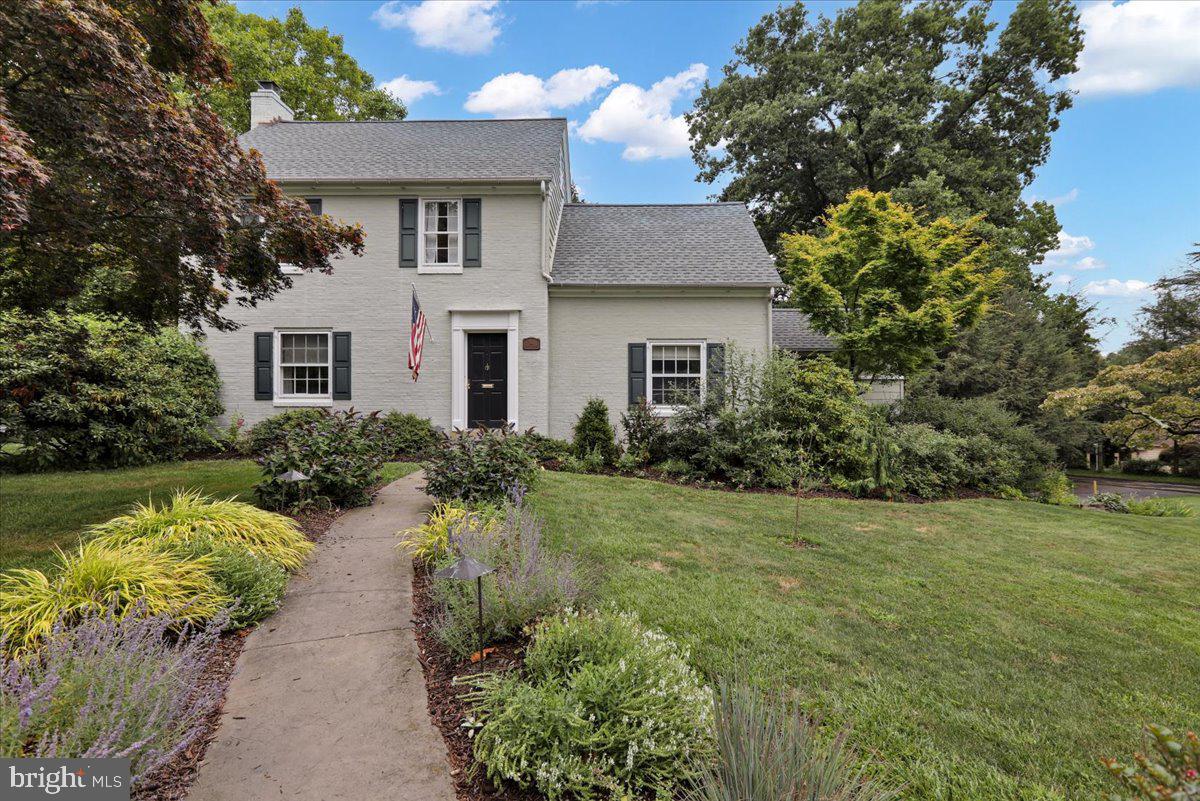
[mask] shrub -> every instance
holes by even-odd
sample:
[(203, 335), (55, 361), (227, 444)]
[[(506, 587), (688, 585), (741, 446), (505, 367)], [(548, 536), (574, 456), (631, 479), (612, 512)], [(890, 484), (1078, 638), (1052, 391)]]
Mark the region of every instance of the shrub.
[[(495, 568), (495, 572), (483, 579), (485, 639), (496, 641), (511, 638), (536, 619), (577, 601), (580, 595), (580, 586), (574, 561), (569, 556), (553, 554), (542, 546), (542, 522), (526, 508), (518, 496), (507, 508), (502, 522), (494, 523), (485, 517), (473, 516), (452, 528), (452, 550)], [(438, 636), (456, 655), (465, 656), (475, 651), (478, 643), (478, 612), (476, 590), (472, 583), (437, 579), (434, 590), (444, 610), (434, 629)]]
[(637, 467), (661, 461), (666, 455), (667, 442), (665, 438), (666, 426), (664, 419), (655, 414), (644, 397), (621, 415), (621, 423), (625, 433), (626, 453)]
[(326, 412), (320, 408), (306, 407), (287, 410), (278, 414), (265, 418), (250, 428), (243, 442), (243, 450), (247, 455), (260, 456), (281, 446), (289, 433), (321, 419)]
[(1038, 501), (1052, 505), (1069, 506), (1077, 506), (1081, 505), (1074, 492), (1074, 486), (1070, 479), (1062, 472), (1057, 470), (1047, 470), (1035, 486), (1033, 495)]
[(1136, 515), (1159, 517), (1173, 517), (1184, 518), (1193, 516), (1193, 509), (1180, 500), (1171, 498), (1151, 498), (1147, 499), (1128, 499), (1127, 504), (1129, 513)]
[[(281, 442), (260, 457), (264, 478), (256, 486), (256, 493), (262, 505), (269, 509), (297, 511), (309, 508), (331, 508), (369, 505), (371, 498), (371, 488), (381, 480), (382, 460), (377, 449), (365, 436), (363, 418), (352, 409), (347, 411), (322, 411), (321, 416), (286, 432)], [(289, 471), (298, 471), (309, 477), (306, 481), (286, 482), (277, 477)]]
[(138, 612), (124, 617), (107, 613), (89, 613), (70, 628), (58, 626), (36, 659), (9, 660), (0, 652), (0, 755), (6, 757), (131, 758), (131, 777), (136, 788), (141, 779), (193, 744), (206, 729), (205, 720), (221, 700), (220, 679), (205, 674), (224, 621), (218, 616), (207, 627), (173, 642), (166, 635), (173, 622), (170, 615), (147, 616)]
[(567, 472), (589, 474), (595, 474), (602, 473), (608, 466), (599, 448), (595, 448), (579, 457), (571, 453), (562, 461), (561, 468)]
[(1123, 792), (1110, 794), (1108, 798), (1114, 801), (1197, 801), (1200, 797), (1200, 737), (1191, 731), (1179, 738), (1170, 729), (1152, 724), (1147, 729), (1149, 745), (1142, 754), (1137, 754), (1131, 764), (1112, 759), (1101, 760), (1114, 782), (1121, 787)]
[(515, 435), (508, 429), (478, 429), (470, 432), (459, 432), (447, 437), (445, 446), (435, 452), (423, 465), (427, 480), (426, 491), (439, 501), (459, 500), (469, 506), (481, 503), (501, 503), (512, 491), (532, 486), (538, 466), (519, 435)]
[(459, 502), (438, 503), (429, 513), (424, 524), (406, 529), (398, 534), (401, 538), (400, 547), (404, 549), (413, 557), (423, 562), (435, 564), (444, 560), (449, 553), (452, 529), (463, 527), (478, 527), (484, 530), (493, 530), (498, 524), (498, 511), (493, 508), (480, 511), (469, 511)]
[(412, 414), (392, 411), (383, 416), (366, 418), (363, 423), (368, 440), (374, 443), (383, 459), (391, 461), (398, 460), (418, 460), (425, 457), (438, 443), (438, 435), (429, 419)]
[(194, 340), (170, 328), (154, 334), (119, 318), (80, 314), (0, 312), (0, 421), (6, 428), (5, 438), (22, 446), (16, 467), (76, 467), (136, 465), (182, 457), (217, 446), (209, 423), (221, 410), (218, 375), (209, 357)]
[(57, 551), (58, 566), (49, 576), (38, 570), (18, 568), (0, 577), (0, 639), (16, 653), (32, 648), (49, 635), (57, 623), (72, 624), (87, 616), (109, 612), (120, 618), (139, 608), (153, 615), (167, 615), (176, 621), (192, 623), (213, 619), (231, 599), (222, 594), (211, 574), (213, 559), (208, 556), (185, 560), (167, 552), (136, 545), (117, 546), (97, 541), (83, 542), (73, 554)]
[(696, 774), (694, 765), (711, 753), (711, 694), (687, 663), (687, 651), (658, 632), (645, 629), (633, 615), (610, 612), (590, 614), (568, 613), (543, 620), (535, 626), (522, 674), (487, 674), (474, 680), (477, 688), (467, 696), (473, 716), (475, 756), (498, 787), (504, 779), (541, 792), (551, 801), (564, 798), (671, 797)]
[(292, 519), (232, 499), (216, 500), (203, 496), (197, 491), (181, 491), (175, 493), (169, 502), (157, 507), (151, 502), (145, 505), (137, 504), (129, 513), (89, 528), (88, 534), (108, 547), (121, 547), (128, 544), (144, 544), (154, 547), (171, 547), (199, 539), (240, 546), (289, 570), (299, 569), (314, 547)]
[(598, 452), (606, 466), (614, 465), (618, 454), (614, 431), (609, 419), (609, 411), (605, 402), (598, 398), (591, 398), (586, 404), (574, 426), (573, 435), (573, 447), (575, 455), (582, 459), (594, 452)]
[(561, 461), (573, 454), (573, 445), (568, 441), (549, 437), (539, 433), (531, 428), (520, 435), (520, 440), (532, 457), (538, 462)]
[(259, 556), (242, 546), (206, 539), (194, 539), (170, 549), (180, 557), (193, 559), (207, 555), (211, 557), (210, 573), (223, 595), (236, 601), (228, 611), (228, 628), (232, 630), (241, 629), (258, 622), (273, 614), (280, 607), (288, 582), (288, 576), (284, 568), (266, 558)]
[(717, 756), (715, 760), (701, 760), (696, 763), (697, 787), (687, 795), (688, 801), (780, 801), (784, 799), (805, 799), (809, 801), (882, 801), (896, 797), (894, 792), (869, 779), (857, 765), (857, 756), (847, 745), (848, 731), (843, 729), (831, 738), (822, 736), (819, 725), (808, 717), (798, 705), (782, 697), (767, 698), (757, 691), (744, 685), (722, 682), (715, 693), (713, 718)]
[(803, 470), (802, 453), (792, 446), (786, 433), (769, 425), (760, 406), (741, 409), (706, 402), (687, 407), (676, 414), (672, 424), (672, 451), (677, 457), (686, 461), (695, 472), (706, 478), (725, 482), (740, 487), (788, 487), (795, 481)]
[(898, 483), (903, 490), (923, 498), (938, 498), (947, 496), (968, 482), (969, 469), (961, 453), (966, 445), (965, 440), (957, 435), (941, 432), (925, 424), (906, 424), (893, 427), (898, 451), (895, 460)]
[(1200, 477), (1200, 442), (1191, 442), (1165, 448), (1161, 453), (1159, 457), (1162, 463), (1168, 466), (1174, 475), (1174, 470), (1176, 451), (1178, 451), (1179, 467), (1179, 475), (1190, 477)]
[(1157, 459), (1149, 459), (1131, 458), (1122, 463), (1120, 467), (1120, 472), (1138, 475), (1157, 475), (1167, 472), (1169, 466), (1165, 463)]

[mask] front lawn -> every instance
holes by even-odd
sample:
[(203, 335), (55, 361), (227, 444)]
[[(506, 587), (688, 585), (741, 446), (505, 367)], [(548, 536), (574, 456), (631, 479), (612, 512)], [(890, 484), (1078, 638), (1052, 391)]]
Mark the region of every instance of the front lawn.
[[(253, 460), (207, 460), (159, 464), (146, 467), (78, 472), (57, 472), (16, 475), (0, 475), (0, 572), (15, 567), (45, 568), (51, 563), (54, 546), (67, 547), (75, 543), (81, 530), (88, 525), (106, 520), (126, 510), (134, 503), (165, 499), (178, 488), (196, 489), (218, 498), (235, 497), (253, 502), (253, 486), (261, 477), (260, 467)], [(395, 462), (384, 465), (384, 481), (391, 481), (417, 469), (417, 465)]]
[(858, 745), (878, 756), (878, 769), (906, 785), (905, 799), (1012, 799), (1092, 798), (1102, 779), (1098, 757), (1128, 755), (1140, 745), (1139, 727), (1154, 720), (1174, 727), (1200, 726), (1200, 603), (1200, 520), (1148, 518), (1013, 502), (982, 500), (917, 505), (823, 499), (803, 500), (798, 532), (795, 500), (785, 496), (704, 491), (633, 479), (547, 473), (531, 498), (556, 546), (571, 549), (596, 578), (599, 600), (635, 610), (648, 622), (689, 644), (696, 665), (710, 675), (745, 673), (761, 686), (785, 686), (831, 722), (851, 721)]

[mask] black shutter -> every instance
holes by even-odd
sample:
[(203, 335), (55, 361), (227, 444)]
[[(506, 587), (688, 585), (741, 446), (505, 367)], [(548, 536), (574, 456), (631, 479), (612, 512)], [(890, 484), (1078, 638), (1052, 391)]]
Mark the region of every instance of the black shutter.
[(399, 266), (416, 268), (418, 264), (418, 201), (414, 199), (401, 199), (399, 203), (400, 245), (400, 255)]
[(334, 400), (351, 400), (351, 332), (333, 332), (333, 379), (332, 396)]
[(463, 267), (481, 267), (481, 198), (468, 198), (463, 200)]
[(254, 400), (273, 400), (273, 360), (272, 356), (274, 333), (270, 332), (256, 332), (254, 336)]
[(708, 343), (707, 348), (707, 389), (718, 402), (723, 401), (724, 397), (725, 361), (725, 345), (721, 343)]
[(628, 343), (628, 401), (630, 406), (636, 405), (647, 396), (646, 365), (646, 343)]

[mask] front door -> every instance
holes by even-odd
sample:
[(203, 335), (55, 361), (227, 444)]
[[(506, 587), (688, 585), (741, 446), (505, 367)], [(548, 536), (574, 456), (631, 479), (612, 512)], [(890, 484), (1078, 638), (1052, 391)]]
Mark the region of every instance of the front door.
[(467, 427), (485, 426), (490, 427), (502, 427), (508, 423), (507, 406), (507, 333), (467, 333)]

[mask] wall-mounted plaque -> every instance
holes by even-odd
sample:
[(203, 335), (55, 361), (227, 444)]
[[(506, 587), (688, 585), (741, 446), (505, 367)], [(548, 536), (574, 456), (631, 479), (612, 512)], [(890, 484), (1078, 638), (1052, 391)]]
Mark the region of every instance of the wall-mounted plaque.
[(522, 349), (526, 351), (538, 351), (541, 347), (540, 339), (535, 337), (527, 337), (522, 340)]

